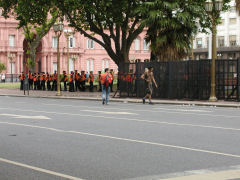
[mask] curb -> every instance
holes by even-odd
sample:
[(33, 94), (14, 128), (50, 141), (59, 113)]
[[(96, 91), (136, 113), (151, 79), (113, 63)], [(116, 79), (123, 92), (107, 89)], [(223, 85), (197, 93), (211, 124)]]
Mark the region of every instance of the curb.
[[(236, 108), (240, 108), (240, 103), (236, 104), (231, 104), (217, 103), (205, 102), (187, 101), (176, 101), (160, 100), (156, 100), (155, 99), (154, 104), (158, 104), (175, 105), (181, 105), (196, 106), (200, 106), (219, 107), (223, 107)], [(102, 99), (101, 98), (93, 97), (76, 97), (58, 96), (32, 96), (18, 95), (0, 94), (0, 96), (19, 97), (36, 98), (40, 98), (59, 99), (64, 99), (79, 100), (83, 100), (98, 101), (102, 101)], [(142, 103), (142, 100), (140, 99), (130, 99), (110, 98), (110, 101), (114, 102), (131, 103)]]

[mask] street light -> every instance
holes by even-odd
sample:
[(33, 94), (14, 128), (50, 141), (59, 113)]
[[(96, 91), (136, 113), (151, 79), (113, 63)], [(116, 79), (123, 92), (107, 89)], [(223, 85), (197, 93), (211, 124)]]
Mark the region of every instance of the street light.
[(12, 66), (13, 58), (17, 57), (14, 55), (16, 54), (11, 53), (7, 55), (9, 56), (8, 57), (10, 61), (11, 65), (11, 81), (13, 84), (13, 79)]
[(67, 40), (67, 74), (69, 74), (69, 46), (70, 42), (69, 41), (69, 37), (73, 35), (75, 33), (71, 31), (73, 30), (69, 29), (65, 29), (64, 32), (64, 34)]
[(62, 33), (63, 29), (64, 26), (62, 22), (58, 22), (60, 23), (56, 23), (53, 25), (53, 29), (57, 37), (57, 94), (55, 95), (60, 96), (61, 96), (60, 87), (60, 60), (59, 45), (59, 40)]
[(205, 9), (209, 16), (211, 20), (212, 26), (212, 55), (211, 72), (211, 92), (210, 96), (209, 101), (214, 102), (218, 101), (217, 100), (216, 95), (216, 91), (215, 74), (215, 63), (217, 55), (216, 44), (216, 36), (217, 32), (216, 25), (216, 20), (220, 14), (221, 9), (222, 11), (223, 5), (223, 1), (221, 0), (207, 0), (205, 4)]

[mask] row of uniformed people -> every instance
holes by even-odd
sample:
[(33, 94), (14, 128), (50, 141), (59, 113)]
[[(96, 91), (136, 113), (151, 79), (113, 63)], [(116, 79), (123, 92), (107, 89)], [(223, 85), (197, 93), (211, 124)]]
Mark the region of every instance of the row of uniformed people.
[[(23, 90), (23, 86), (25, 78), (27, 77), (28, 79), (29, 85), (29, 89), (32, 90), (46, 90), (46, 83), (47, 85), (47, 90), (57, 91), (57, 74), (56, 70), (52, 76), (48, 73), (45, 74), (44, 72), (40, 73), (34, 73), (34, 74), (29, 71), (29, 73), (25, 75), (22, 71), (22, 73), (19, 77), (21, 83), (20, 90)], [(61, 78), (61, 82), (64, 82), (64, 91), (67, 91), (67, 85), (69, 85), (69, 91), (71, 92), (78, 91), (85, 91), (85, 83), (89, 81), (90, 87), (89, 85), (90, 91), (93, 91), (93, 88), (94, 76), (92, 71), (88, 76), (84, 71), (81, 71), (81, 74), (77, 72), (77, 69), (74, 74), (74, 72), (70, 73), (69, 77), (67, 76), (66, 71), (63, 71), (63, 75)]]

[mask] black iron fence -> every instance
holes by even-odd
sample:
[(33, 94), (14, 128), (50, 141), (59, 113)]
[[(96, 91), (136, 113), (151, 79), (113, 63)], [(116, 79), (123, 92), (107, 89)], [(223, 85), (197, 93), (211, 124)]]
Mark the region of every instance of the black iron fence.
[[(146, 83), (141, 78), (141, 76), (145, 71), (150, 66), (154, 68), (154, 76), (159, 87), (154, 89), (153, 93), (153, 97), (157, 98), (180, 99), (195, 99), (204, 100), (208, 99), (210, 95), (211, 83), (211, 60), (191, 60), (189, 61), (151, 62), (123, 63), (119, 67), (119, 88), (121, 97), (143, 97), (145, 94)], [(239, 79), (240, 71), (239, 73), (240, 64), (240, 60), (234, 59), (229, 60), (216, 60), (216, 95), (218, 99), (229, 100), (239, 100), (239, 85), (240, 87)]]

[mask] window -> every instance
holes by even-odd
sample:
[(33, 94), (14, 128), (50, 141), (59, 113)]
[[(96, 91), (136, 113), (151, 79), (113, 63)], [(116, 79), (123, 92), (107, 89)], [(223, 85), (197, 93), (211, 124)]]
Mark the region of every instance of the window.
[(53, 74), (56, 70), (57, 72), (57, 63), (55, 61), (53, 64), (53, 72), (52, 72)]
[(8, 67), (8, 73), (11, 74), (15, 74), (15, 63), (14, 62), (10, 62), (9, 60)]
[(229, 24), (236, 24), (236, 18), (230, 18), (229, 20)]
[(231, 47), (236, 46), (236, 35), (230, 35), (229, 38), (229, 44)]
[(14, 47), (15, 45), (15, 35), (9, 35), (9, 45), (10, 47)]
[(74, 71), (74, 61), (71, 57), (69, 60), (69, 73), (72, 73), (70, 72)]
[(69, 39), (69, 48), (74, 48), (75, 46), (75, 40), (73, 36), (70, 36)]
[(144, 50), (149, 50), (149, 42), (148, 44), (144, 38), (144, 44), (143, 42), (144, 46)]
[(87, 49), (94, 49), (94, 41), (90, 39), (87, 39)]
[(87, 67), (87, 72), (89, 73), (91, 71), (95, 71), (93, 70), (94, 68), (94, 61), (91, 59), (86, 61), (88, 62), (86, 63)]
[(109, 61), (107, 60), (102, 60), (102, 72), (106, 71), (105, 70), (105, 68), (109, 68)]
[(52, 48), (57, 48), (57, 40), (58, 42), (57, 38), (58, 37), (52, 37)]
[(202, 48), (202, 38), (198, 38), (196, 39), (197, 47), (198, 48)]
[(224, 42), (224, 36), (219, 36), (218, 39), (218, 47), (223, 47), (225, 43)]
[(135, 50), (140, 50), (140, 42), (139, 38), (136, 38), (134, 43), (135, 45)]
[(230, 8), (230, 12), (235, 13), (236, 11), (236, 7), (234, 6)]

